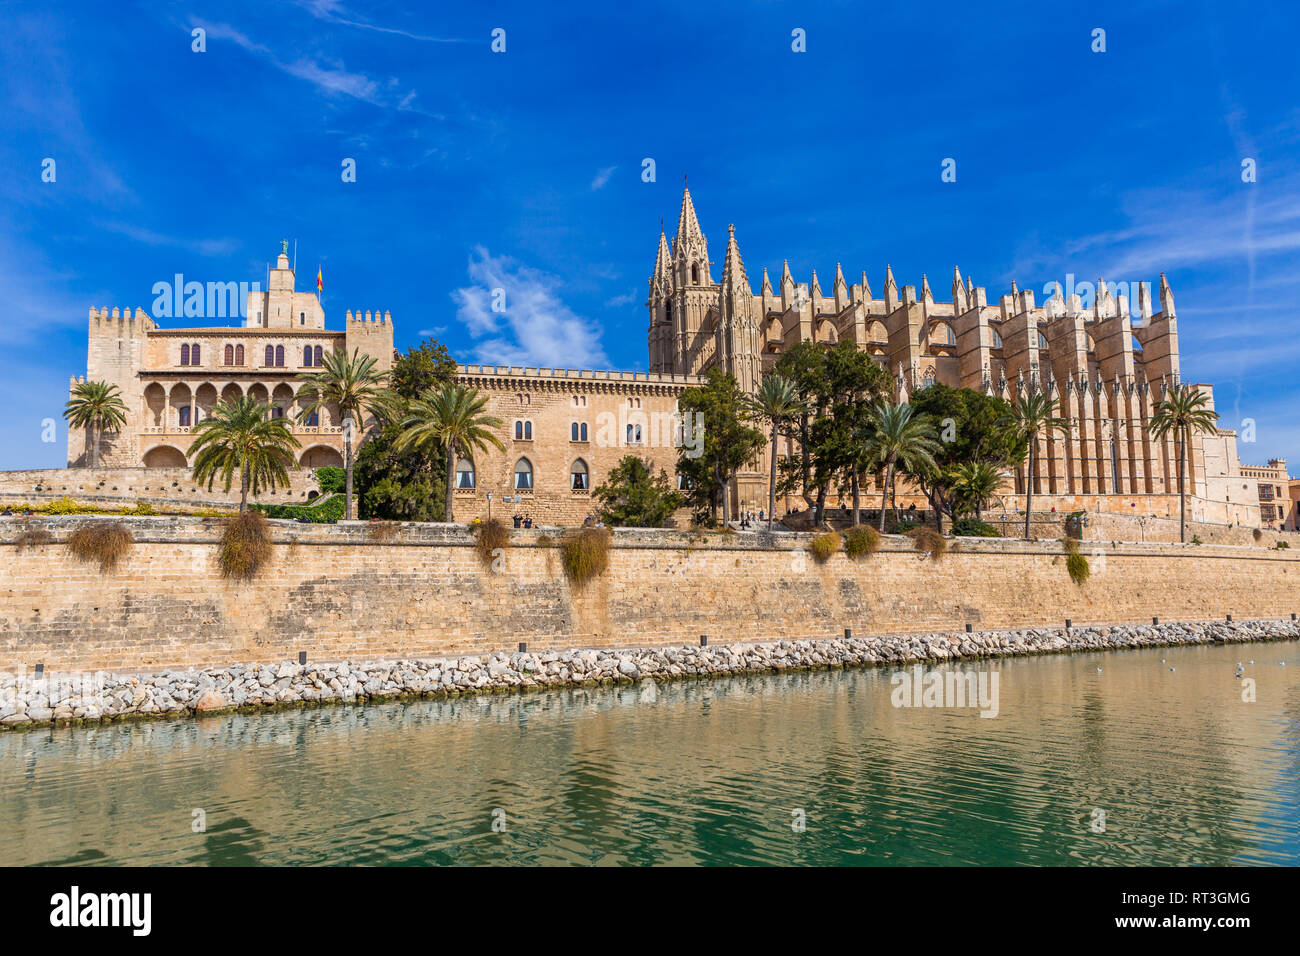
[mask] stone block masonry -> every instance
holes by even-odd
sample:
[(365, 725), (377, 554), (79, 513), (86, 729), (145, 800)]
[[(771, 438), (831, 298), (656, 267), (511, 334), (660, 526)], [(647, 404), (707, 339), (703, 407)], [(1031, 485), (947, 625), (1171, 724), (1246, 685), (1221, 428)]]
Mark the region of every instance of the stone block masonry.
[(146, 671), (296, 659), (302, 651), (313, 661), (404, 659), (513, 652), (521, 641), (533, 650), (681, 646), (707, 634), (713, 642), (831, 638), (851, 627), (855, 636), (1014, 628), (1132, 623), (1260, 618), (1285, 619), (1300, 608), (1300, 554), (1245, 547), (1151, 544), (1085, 545), (1093, 576), (1080, 588), (1069, 579), (1061, 543), (960, 538), (940, 561), (920, 558), (907, 539), (888, 539), (879, 553), (853, 562), (840, 552), (821, 565), (804, 551), (808, 536), (748, 534), (699, 538), (683, 531), (617, 531), (607, 572), (581, 591), (569, 586), (557, 550), (538, 539), (547, 531), (514, 532), (500, 571), (483, 566), (464, 528), (438, 524), (309, 526), (276, 521), (272, 562), (253, 583), (223, 580), (215, 564), (222, 519), (124, 518), (135, 542), (115, 570), (107, 573), (72, 556), (64, 543), (75, 526), (92, 518), (42, 520), (53, 541), (18, 547), (26, 521), (0, 519), (0, 669)]

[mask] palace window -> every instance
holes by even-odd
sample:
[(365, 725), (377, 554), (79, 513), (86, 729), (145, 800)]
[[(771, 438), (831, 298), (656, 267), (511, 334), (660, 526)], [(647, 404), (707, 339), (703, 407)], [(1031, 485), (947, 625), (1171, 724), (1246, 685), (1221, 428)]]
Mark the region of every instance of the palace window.
[(180, 351), (180, 365), (187, 366), (190, 364), (190, 348), (188, 344), (182, 344)]
[(200, 345), (196, 343), (191, 344), (190, 357), (190, 366), (197, 366), (201, 364), (200, 353)]
[(313, 352), (311, 346), (304, 346), (303, 357), (303, 367), (312, 367), (313, 363)]
[(515, 432), (514, 436), (515, 440), (521, 440), (532, 441), (532, 422), (525, 420), (515, 420)]
[(628, 424), (626, 427), (626, 440), (627, 444), (640, 444), (642, 440), (642, 430), (640, 424)]
[(588, 427), (587, 423), (576, 423), (571, 423), (571, 441), (576, 442), (588, 442)]
[(319, 411), (312, 411), (304, 418), (304, 424), (308, 427), (319, 427)]
[(463, 458), (458, 460), (456, 472), (456, 483), (455, 487), (458, 489), (473, 489), (475, 486), (475, 470), (472, 462)]
[(300, 312), (300, 326), (305, 324), (305, 312)]
[(317, 367), (323, 367), (323, 353), (322, 346), (316, 345), (313, 350), (314, 358), (314, 365)]
[(275, 354), (274, 347), (270, 345), (267, 345), (265, 351), (265, 358), (264, 365), (268, 367), (274, 366), (274, 358)]
[(234, 365), (234, 348), (232, 344), (226, 344), (224, 348), (223, 355), (224, 365), (229, 366)]
[(271, 419), (283, 419), (285, 410), (281, 405), (272, 406), (271, 413)]
[(186, 406), (182, 406), (178, 409), (179, 415), (179, 426), (183, 428), (185, 427), (189, 427), (191, 423), (191, 408), (187, 404)]
[(527, 458), (521, 458), (517, 463), (514, 470), (514, 484), (513, 486), (515, 490), (532, 490), (534, 486), (533, 481), (533, 469), (531, 464)]
[(582, 459), (578, 459), (572, 464), (570, 477), (572, 490), (588, 490), (588, 470), (586, 464)]
[(281, 345), (276, 347), (275, 352), (275, 363), (276, 367), (284, 367), (284, 347)]
[(244, 346), (241, 344), (236, 346), (235, 351), (235, 365), (240, 366), (244, 366), (245, 358)]

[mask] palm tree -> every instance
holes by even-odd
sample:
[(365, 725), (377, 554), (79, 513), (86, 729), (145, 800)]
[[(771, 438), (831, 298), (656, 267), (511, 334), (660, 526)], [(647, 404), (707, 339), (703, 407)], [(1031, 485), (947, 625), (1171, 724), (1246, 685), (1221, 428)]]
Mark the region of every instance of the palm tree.
[(1207, 394), (1189, 385), (1175, 385), (1166, 390), (1164, 398), (1157, 404), (1151, 422), (1150, 433), (1153, 438), (1162, 439), (1172, 431), (1176, 440), (1178, 452), (1178, 486), (1180, 498), (1180, 541), (1186, 543), (1185, 474), (1190, 438), (1197, 433), (1215, 433), (1218, 414), (1206, 406), (1209, 399)]
[(345, 520), (352, 520), (353, 472), (352, 435), (354, 423), (364, 426), (364, 416), (368, 413), (379, 417), (389, 398), (383, 386), (385, 375), (375, 369), (376, 359), (355, 349), (350, 357), (345, 350), (328, 352), (322, 356), (322, 371), (305, 377), (297, 396), (303, 406), (298, 419), (303, 421), (313, 414), (319, 414), (329, 405), (336, 405), (343, 420), (345, 455)]
[(100, 437), (105, 430), (120, 430), (126, 420), (127, 409), (120, 395), (118, 386), (101, 381), (84, 381), (75, 385), (62, 415), (72, 427), (85, 428), (87, 433), (87, 465), (92, 468), (98, 465)]
[(448, 382), (436, 390), (431, 389), (409, 404), (406, 417), (401, 423), (403, 430), (393, 446), (399, 451), (414, 446), (427, 452), (437, 447), (446, 454), (445, 521), (453, 522), (454, 481), (456, 460), (461, 457), (473, 458), (475, 451), (484, 451), (491, 445), (504, 452), (505, 446), (492, 430), (502, 427), (502, 419), (481, 414), (489, 399), (474, 388)]
[(221, 401), (212, 410), (212, 415), (193, 427), (198, 437), (189, 450), (194, 455), (193, 476), (196, 482), (206, 482), (209, 491), (219, 475), (224, 481), (225, 490), (229, 493), (235, 471), (239, 471), (241, 495), (240, 514), (246, 512), (249, 494), (258, 495), (262, 490), (290, 486), (288, 469), (294, 465), (293, 450), (300, 444), (291, 434), (284, 418), (271, 418), (269, 404), (247, 396)]
[(1002, 481), (1002, 475), (996, 467), (986, 462), (964, 462), (956, 468), (953, 474), (952, 492), (954, 501), (960, 510), (973, 510), (977, 520), (981, 519), (982, 510), (995, 495)]
[(1024, 538), (1030, 540), (1030, 516), (1036, 464), (1036, 441), (1040, 433), (1048, 435), (1055, 431), (1069, 432), (1070, 421), (1056, 416), (1056, 399), (1036, 389), (1020, 393), (1012, 404), (1012, 413), (1024, 438), (1028, 440)]
[(768, 531), (772, 531), (777, 467), (777, 441), (779, 433), (811, 409), (811, 403), (801, 397), (794, 383), (790, 380), (778, 374), (772, 374), (763, 380), (755, 395), (743, 398), (743, 408), (754, 418), (771, 424), (771, 454), (769, 488)]
[(884, 531), (884, 513), (893, 485), (896, 469), (900, 467), (913, 475), (937, 468), (933, 455), (940, 449), (934, 430), (928, 418), (915, 414), (914, 408), (908, 404), (892, 405), (881, 403), (873, 409), (868, 432), (862, 436), (864, 458), (872, 467), (885, 469), (879, 529)]

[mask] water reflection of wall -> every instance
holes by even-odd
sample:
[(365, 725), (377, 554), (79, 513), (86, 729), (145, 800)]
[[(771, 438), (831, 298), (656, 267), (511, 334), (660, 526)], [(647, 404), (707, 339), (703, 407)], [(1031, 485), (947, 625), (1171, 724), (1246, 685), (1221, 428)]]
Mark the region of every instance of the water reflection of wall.
[[(1296, 806), (1294, 713), (1300, 679), (1276, 664), (1293, 646), (1259, 645), (1013, 660), (992, 663), (1000, 671), (999, 717), (981, 720), (974, 709), (894, 708), (888, 669), (756, 677), (660, 685), (650, 700), (636, 687), (315, 710), (0, 735), (0, 863), (108, 859), (208, 862), (720, 862), (1221, 862), (1277, 859), (1300, 845)], [(1259, 701), (1242, 704), (1234, 663), (1256, 656)], [(796, 841), (789, 825), (794, 808), (806, 811), (810, 830)], [(190, 810), (207, 810), (208, 833), (190, 832)], [(1088, 828), (1093, 807), (1107, 810), (1107, 835)], [(506, 811), (507, 834), (491, 833), (491, 811)]]

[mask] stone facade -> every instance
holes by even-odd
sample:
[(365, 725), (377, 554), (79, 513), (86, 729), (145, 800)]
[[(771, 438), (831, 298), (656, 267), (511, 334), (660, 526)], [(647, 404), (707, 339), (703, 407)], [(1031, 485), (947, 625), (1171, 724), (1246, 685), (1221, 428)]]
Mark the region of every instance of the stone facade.
[(1287, 619), (1299, 606), (1300, 552), (1217, 546), (1090, 545), (1091, 578), (1080, 588), (1069, 579), (1060, 542), (963, 539), (941, 561), (919, 560), (908, 538), (887, 538), (881, 552), (854, 562), (841, 552), (819, 565), (805, 552), (808, 536), (745, 533), (703, 541), (687, 532), (619, 530), (606, 573), (580, 590), (566, 581), (556, 548), (539, 546), (537, 532), (514, 532), (499, 571), (484, 567), (465, 529), (429, 523), (377, 530), (368, 525), (312, 526), (274, 521), (273, 565), (253, 583), (224, 580), (216, 568), (222, 521), (187, 518), (127, 518), (135, 542), (113, 572), (73, 558), (65, 541), (82, 518), (40, 522), (53, 535), (50, 543), (17, 546), (27, 521), (0, 518), (0, 668), (158, 670), (246, 661), (293, 661), (302, 650), (313, 660), (402, 659), (515, 650), (521, 640), (532, 650), (697, 644), (700, 633), (717, 642), (835, 637), (848, 627), (858, 636), (999, 628), (1132, 623), (1260, 618)]
[[(324, 353), (334, 350), (359, 351), (374, 357), (380, 370), (392, 368), (393, 328), (390, 313), (347, 311), (343, 331), (326, 330), (324, 312), (316, 292), (297, 292), (287, 253), (283, 251), (268, 274), (268, 290), (248, 292), (245, 326), (165, 329), (142, 309), (90, 308), (86, 377), (72, 379), (71, 388), (86, 380), (101, 380), (118, 386), (127, 409), (127, 427), (102, 437), (99, 464), (110, 467), (186, 468), (194, 424), (207, 416), (218, 401), (248, 395), (273, 405), (273, 415), (291, 420), (291, 430), (302, 446), (297, 452), (300, 468), (342, 464), (342, 421), (336, 409), (329, 409), (314, 423), (298, 423), (297, 391), (303, 376), (316, 371)], [(87, 465), (86, 434), (75, 430), (69, 434), (68, 465)]]
[(1243, 478), (1256, 484), (1262, 523), (1269, 528), (1285, 526), (1296, 527), (1294, 509), (1290, 492), (1290, 478), (1288, 474), (1286, 459), (1269, 459), (1265, 466), (1240, 465)]
[(484, 412), (502, 419), (504, 453), (490, 448), (473, 462), (458, 462), (455, 516), (458, 522), (488, 516), (488, 493), (492, 494), (492, 516), (505, 519), (524, 514), (547, 524), (580, 524), (597, 509), (591, 493), (625, 455), (634, 454), (650, 462), (657, 473), (662, 468), (675, 483), (679, 418), (677, 400), (683, 389), (699, 383), (695, 376), (544, 368), (461, 365), (457, 380), (477, 389), (489, 399)]
[[(757, 294), (752, 289), (731, 225), (719, 282), (713, 280), (708, 249), (689, 190), (685, 190), (672, 246), (662, 229), (648, 294), (650, 371), (698, 375), (716, 366), (734, 374), (743, 390), (751, 393), (784, 351), (799, 342), (854, 342), (894, 375), (898, 402), (932, 382), (975, 389), (1011, 400), (1026, 390), (1044, 390), (1058, 399), (1060, 412), (1072, 425), (1069, 435), (1056, 434), (1038, 439), (1035, 496), (1164, 496), (1179, 491), (1174, 441), (1153, 439), (1149, 422), (1165, 390), (1181, 381), (1175, 296), (1161, 273), (1156, 312), (1146, 285), (1139, 286), (1136, 316), (1128, 300), (1099, 280), (1094, 305), (1085, 311), (1078, 295), (1064, 296), (1058, 283), (1054, 295), (1038, 305), (1033, 292), (1015, 287), (990, 304), (985, 290), (954, 266), (950, 302), (937, 301), (924, 274), (920, 286), (899, 287), (888, 265), (879, 297), (874, 296), (865, 272), (851, 285), (837, 263), (829, 295), (824, 294), (815, 270), (807, 284), (796, 284), (787, 261), (775, 288), (765, 268)], [(1258, 503), (1248, 482), (1240, 491), (1234, 432), (1224, 430), (1195, 438), (1190, 446), (1189, 511), (1202, 520), (1259, 525)], [(766, 454), (740, 475), (733, 496), (738, 505), (766, 500)], [(1008, 477), (1008, 491), (1023, 494), (1027, 478), (1023, 468)], [(1196, 386), (1212, 397), (1210, 385)]]

